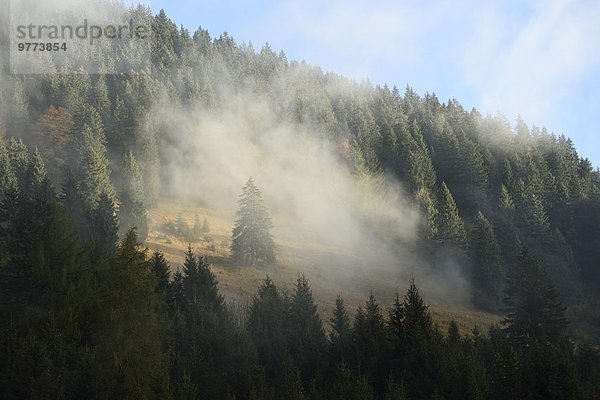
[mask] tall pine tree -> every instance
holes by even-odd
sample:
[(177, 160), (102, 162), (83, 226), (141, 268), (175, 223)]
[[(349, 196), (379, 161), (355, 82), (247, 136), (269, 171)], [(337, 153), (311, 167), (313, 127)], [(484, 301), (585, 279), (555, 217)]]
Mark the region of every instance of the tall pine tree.
[(507, 276), (507, 286), (505, 290), (506, 297), (505, 302), (507, 315), (503, 321), (504, 331), (513, 342), (522, 345), (529, 345), (535, 342), (544, 344), (556, 342), (564, 336), (566, 332), (567, 320), (565, 316), (565, 308), (560, 302), (558, 292), (537, 259), (528, 248), (522, 247), (517, 262), (509, 272)]
[(233, 258), (237, 261), (249, 262), (252, 266), (258, 261), (272, 262), (275, 258), (275, 247), (271, 233), (272, 223), (266, 207), (263, 202), (261, 193), (251, 177), (243, 188), (239, 203), (239, 209), (236, 214), (235, 222), (232, 234), (232, 243), (231, 247)]

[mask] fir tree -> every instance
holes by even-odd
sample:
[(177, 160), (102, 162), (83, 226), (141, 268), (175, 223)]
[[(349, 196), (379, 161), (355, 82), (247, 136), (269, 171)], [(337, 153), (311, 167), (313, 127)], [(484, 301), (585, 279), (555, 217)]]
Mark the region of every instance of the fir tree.
[(153, 254), (150, 260), (152, 266), (152, 270), (157, 280), (155, 288), (155, 292), (159, 294), (165, 293), (169, 287), (171, 274), (170, 271), (170, 266), (164, 255), (160, 250), (156, 250)]
[(28, 173), (31, 155), (22, 140), (17, 140), (13, 137), (9, 142), (8, 150), (9, 158), (18, 188), (22, 192), (27, 192), (26, 187), (28, 183), (26, 174)]
[(288, 333), (285, 328), (287, 323), (288, 313), (288, 300), (279, 291), (271, 279), (267, 277), (259, 288), (257, 293), (254, 297), (249, 310), (248, 323), (248, 332), (255, 347), (256, 346), (261, 364), (265, 366), (265, 371), (267, 378), (273, 378), (279, 375), (284, 369), (286, 365), (286, 361), (289, 357), (288, 338)]
[(411, 281), (403, 302), (403, 327), (405, 338), (408, 340), (417, 340), (423, 337), (430, 337), (433, 332), (433, 324), (432, 319), (429, 313), (428, 308), (420, 294), (419, 290), (416, 285), (413, 278)]
[(183, 291), (185, 302), (187, 308), (200, 304), (204, 307), (208, 307), (216, 312), (222, 312), (224, 309), (224, 301), (223, 296), (219, 294), (217, 282), (214, 273), (211, 271), (210, 266), (205, 256), (196, 257), (190, 245), (188, 248), (182, 270), (183, 276)]
[(314, 302), (312, 292), (306, 278), (302, 275), (298, 277), (291, 299), (289, 320), (290, 338), (290, 353), (303, 378), (307, 380), (315, 376), (318, 371), (324, 366), (325, 358), (326, 338), (320, 317), (317, 311), (317, 306)]
[(419, 290), (416, 286), (414, 280), (412, 280), (401, 304), (396, 300), (390, 322), (395, 346), (396, 357), (400, 359), (401, 371), (407, 385), (407, 390), (411, 398), (430, 398), (441, 381), (442, 367), (441, 340), (438, 335), (427, 306), (420, 295)]
[(141, 172), (135, 157), (132, 152), (128, 152), (125, 159), (125, 180), (121, 198), (121, 205), (119, 211), (122, 232), (128, 230), (133, 227), (136, 227), (138, 234), (138, 239), (143, 242), (147, 238), (148, 232), (147, 212), (144, 203), (144, 185)]
[(438, 231), (437, 238), (444, 242), (457, 245), (463, 247), (466, 241), (466, 235), (464, 225), (462, 219), (460, 218), (458, 208), (450, 191), (446, 184), (442, 182), (442, 192), (441, 209), (438, 218)]
[(533, 236), (540, 236), (547, 232), (549, 227), (548, 217), (540, 197), (530, 185), (526, 186), (523, 180), (519, 179), (516, 184), (514, 197), (517, 221), (524, 230)]
[(195, 214), (194, 224), (192, 230), (192, 232), (194, 236), (194, 238), (199, 238), (201, 233), (202, 227), (201, 221), (200, 220), (198, 214)]
[(426, 235), (425, 235), (427, 239), (433, 239), (437, 237), (438, 233), (438, 227), (437, 225), (439, 212), (435, 204), (434, 199), (431, 195), (430, 191), (425, 188), (421, 188), (417, 193), (417, 198), (421, 209), (426, 219)]
[(202, 234), (206, 234), (210, 233), (210, 228), (208, 220), (209, 219), (205, 216), (203, 220), (202, 225), (200, 231)]
[[(91, 216), (87, 219), (90, 221), (91, 239), (100, 255), (107, 256), (112, 256), (115, 252), (118, 239), (119, 222), (117, 218), (113, 203), (107, 193), (102, 193), (97, 206), (95, 210), (91, 211)], [(137, 232), (136, 239), (137, 241)]]
[(329, 335), (332, 360), (333, 365), (336, 365), (345, 360), (349, 360), (352, 350), (352, 329), (349, 316), (343, 300), (340, 296), (337, 296), (333, 315), (330, 320), (331, 329)]
[(223, 296), (219, 293), (217, 280), (205, 256), (196, 257), (190, 245), (186, 254), (181, 276), (176, 275), (173, 284), (178, 286), (174, 291), (176, 302), (179, 306), (179, 326), (176, 332), (175, 359), (175, 373), (180, 381), (189, 373), (192, 382), (194, 382), (208, 398), (223, 398), (231, 390), (241, 374), (236, 368), (249, 368), (245, 363), (232, 321), (226, 309)]
[(9, 150), (3, 140), (0, 137), (0, 202), (4, 195), (4, 194), (8, 192), (10, 188), (16, 188), (16, 177), (14, 173), (9, 154)]
[(186, 221), (181, 213), (179, 213), (176, 222), (176, 231), (179, 236), (183, 238), (189, 238), (190, 234), (190, 230), (188, 226)]
[(355, 356), (358, 364), (363, 372), (369, 375), (376, 387), (382, 389), (385, 382), (384, 363), (385, 356), (388, 350), (387, 334), (383, 317), (380, 306), (372, 293), (363, 308), (358, 308), (355, 318), (353, 330), (353, 335), (356, 352)]
[(471, 257), (474, 263), (471, 272), (471, 279), (475, 289), (473, 293), (475, 303), (485, 308), (492, 309), (495, 307), (498, 301), (498, 283), (500, 279), (500, 249), (493, 228), (490, 223), (480, 211), (477, 216), (475, 228), (471, 236), (470, 247)]
[(114, 188), (110, 180), (110, 172), (106, 152), (106, 140), (104, 130), (98, 113), (94, 110), (90, 108), (88, 120), (85, 122), (79, 145), (79, 153), (81, 164), (81, 169), (79, 172), (77, 185), (88, 210), (95, 210), (102, 194), (106, 194), (111, 201), (115, 202), (115, 193)]
[(91, 234), (91, 228), (88, 221), (89, 215), (89, 211), (86, 206), (82, 196), (79, 190), (76, 178), (70, 169), (66, 171), (61, 196), (62, 201), (67, 213), (71, 219), (81, 241), (85, 242), (89, 241)]
[(565, 309), (560, 302), (558, 292), (536, 258), (529, 249), (523, 247), (518, 257), (518, 261), (509, 272), (507, 276), (507, 286), (505, 290), (506, 297), (505, 302), (507, 315), (503, 321), (504, 331), (513, 342), (520, 345), (529, 345), (535, 342), (543, 344), (556, 342), (564, 336), (567, 323), (565, 315)]
[(509, 191), (507, 187), (503, 184), (501, 185), (500, 196), (500, 200), (499, 205), (502, 209), (506, 210), (507, 213), (512, 211), (513, 209), (514, 211), (514, 203)]
[(233, 258), (237, 261), (246, 261), (253, 265), (258, 261), (272, 262), (275, 258), (275, 248), (272, 236), (270, 232), (272, 225), (267, 209), (263, 202), (260, 190), (256, 186), (251, 177), (245, 185), (239, 202), (240, 207), (236, 214), (235, 222), (232, 235), (232, 243), (231, 247)]
[(91, 367), (92, 388), (97, 392), (94, 396), (107, 398), (120, 392), (124, 397), (135, 398), (164, 397), (169, 395), (169, 364), (168, 355), (164, 350), (167, 344), (164, 334), (166, 328), (157, 311), (161, 299), (155, 292), (155, 281), (146, 255), (147, 249), (140, 248), (134, 229), (125, 234), (124, 241), (119, 243), (116, 254), (108, 263), (107, 267), (97, 270), (95, 284), (97, 288), (95, 294), (100, 300), (96, 307), (92, 306), (90, 311), (94, 309), (94, 317), (90, 322), (88, 335), (90, 341), (96, 344), (94, 362)]

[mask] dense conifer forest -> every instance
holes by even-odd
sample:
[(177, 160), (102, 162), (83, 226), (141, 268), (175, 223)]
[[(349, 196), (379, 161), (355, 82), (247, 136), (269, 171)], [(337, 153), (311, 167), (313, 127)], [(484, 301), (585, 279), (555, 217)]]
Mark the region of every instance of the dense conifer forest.
[[(439, 100), (435, 94), (353, 81), (304, 62), (292, 61), (266, 44), (259, 50), (224, 33), (214, 38), (205, 30), (180, 28), (162, 11), (154, 17), (146, 6), (120, 10), (152, 21), (152, 70), (122, 74), (69, 74), (13, 75), (3, 63), (0, 89), (0, 399), (164, 398), (194, 399), (598, 399), (600, 393), (600, 171), (588, 160), (580, 157), (569, 137), (499, 115), (482, 115), (475, 109), (465, 110), (457, 99)], [(374, 196), (393, 181), (400, 186), (408, 205), (418, 213), (413, 252), (435, 270), (441, 257), (453, 258), (469, 284), (472, 307), (503, 315), (501, 324), (461, 333), (455, 323), (443, 331), (432, 319), (418, 279), (407, 281), (390, 309), (384, 309), (373, 294), (357, 309), (348, 309), (339, 295), (331, 319), (321, 318), (308, 280), (300, 274), (296, 282), (273, 282), (267, 275), (246, 308), (229, 308), (206, 256), (189, 247), (183, 265), (171, 265), (162, 253), (143, 247), (149, 230), (147, 210), (180, 189), (172, 178), (174, 164), (185, 167), (193, 155), (167, 151), (173, 143), (187, 144), (167, 113), (214, 115), (246, 107), (247, 98), (269, 109), (270, 125), (282, 125), (327, 145), (363, 190)], [(232, 256), (239, 263), (272, 262), (277, 256), (270, 231), (272, 223), (258, 188), (250, 178), (243, 191), (233, 233)], [(209, 232), (208, 220), (197, 220), (193, 235)], [(258, 235), (244, 234), (245, 226), (255, 226)], [(96, 53), (99, 65), (111, 61)], [(200, 159), (188, 168), (205, 168)], [(276, 142), (277, 135), (261, 139)]]

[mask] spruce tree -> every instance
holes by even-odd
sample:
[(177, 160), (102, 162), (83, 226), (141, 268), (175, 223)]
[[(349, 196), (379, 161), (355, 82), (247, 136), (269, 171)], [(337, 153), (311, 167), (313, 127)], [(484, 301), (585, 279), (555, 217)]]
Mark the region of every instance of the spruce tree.
[(503, 321), (504, 331), (513, 342), (520, 345), (530, 345), (537, 342), (541, 344), (554, 343), (563, 338), (566, 332), (567, 320), (565, 316), (565, 308), (560, 302), (558, 292), (537, 259), (528, 248), (523, 247), (516, 263), (507, 275), (505, 294), (506, 317)]
[(224, 297), (218, 292), (218, 285), (215, 277), (205, 256), (201, 256), (197, 257), (193, 252), (191, 246), (188, 246), (182, 270), (183, 274), (183, 291), (185, 304), (187, 309), (200, 305), (216, 312), (223, 312), (225, 308)]
[(79, 189), (77, 179), (70, 169), (66, 171), (62, 189), (61, 198), (64, 206), (78, 234), (79, 238), (82, 242), (88, 242), (91, 235), (91, 227), (88, 221), (90, 210), (87, 209), (86, 205)]
[(181, 213), (179, 213), (176, 222), (176, 233), (181, 237), (187, 239), (189, 239), (190, 234), (190, 230), (188, 225), (186, 221)]
[(14, 137), (10, 139), (8, 149), (10, 164), (20, 191), (26, 191), (26, 186), (28, 185), (27, 174), (29, 168), (31, 155), (22, 140), (16, 140)]
[(430, 337), (433, 332), (433, 322), (427, 306), (420, 294), (419, 290), (416, 285), (414, 279), (411, 279), (409, 287), (403, 301), (403, 327), (405, 338), (408, 340), (417, 340), (424, 337)]
[(331, 329), (329, 334), (331, 358), (332, 365), (336, 365), (345, 360), (349, 360), (352, 350), (352, 328), (349, 316), (343, 300), (340, 296), (337, 296), (334, 309), (333, 314), (330, 320)]
[(456, 245), (460, 247), (464, 246), (466, 241), (466, 235), (463, 222), (459, 215), (459, 210), (449, 189), (445, 183), (442, 183), (442, 192), (441, 209), (438, 218), (438, 227), (437, 238), (443, 242)]
[(425, 219), (425, 237), (428, 239), (432, 239), (437, 237), (439, 231), (438, 228), (438, 219), (439, 213), (436, 207), (435, 200), (427, 188), (421, 188), (417, 193), (417, 197), (421, 210), (424, 215)]
[(207, 234), (210, 233), (210, 228), (208, 220), (206, 216), (205, 216), (203, 220), (200, 232), (203, 234)]
[(200, 236), (202, 228), (202, 225), (199, 218), (198, 214), (195, 214), (194, 224), (192, 229), (192, 233), (194, 237), (194, 239), (198, 239)]
[(121, 225), (121, 231), (124, 232), (133, 227), (137, 227), (138, 239), (143, 242), (147, 238), (148, 232), (148, 227), (147, 214), (144, 202), (144, 184), (141, 172), (135, 157), (132, 152), (128, 152), (125, 159), (124, 171), (125, 173), (125, 181), (122, 189), (121, 202), (119, 213)]
[(14, 188), (16, 184), (16, 177), (15, 177), (9, 154), (9, 150), (6, 145), (4, 141), (0, 138), (0, 202), (4, 195), (4, 194), (8, 192), (9, 188)]
[(253, 266), (258, 261), (272, 262), (275, 258), (275, 247), (271, 233), (272, 223), (266, 207), (263, 202), (261, 193), (251, 177), (243, 187), (239, 203), (239, 209), (236, 214), (235, 222), (232, 235), (232, 242), (231, 249), (234, 260), (248, 262)]
[(299, 275), (291, 299), (289, 321), (290, 349), (291, 355), (303, 378), (307, 381), (315, 376), (318, 371), (324, 366), (325, 358), (326, 338), (322, 322), (318, 313), (308, 281), (303, 275)]
[(80, 169), (77, 178), (77, 185), (88, 210), (96, 210), (102, 193), (105, 193), (111, 201), (115, 202), (115, 191), (110, 179), (110, 171), (106, 151), (106, 140), (103, 126), (98, 113), (93, 109), (88, 109), (88, 118), (84, 124), (82, 135), (79, 144)]
[(477, 216), (475, 228), (471, 236), (470, 245), (470, 252), (473, 264), (471, 271), (471, 281), (474, 286), (473, 297), (475, 304), (488, 309), (494, 309), (499, 299), (498, 292), (500, 277), (500, 249), (492, 225), (480, 211)]
[(548, 217), (540, 196), (536, 192), (531, 185), (526, 185), (522, 179), (518, 179), (515, 185), (514, 198), (517, 221), (521, 228), (533, 236), (540, 236), (546, 233), (549, 227)]
[(156, 278), (155, 292), (159, 294), (166, 293), (169, 287), (171, 273), (170, 272), (170, 266), (164, 255), (160, 250), (156, 250), (153, 254), (150, 260), (153, 272)]
[(186, 374), (207, 398), (227, 398), (233, 391), (239, 391), (239, 385), (245, 378), (246, 374), (250, 375), (254, 367), (249, 360), (253, 357), (243, 351), (244, 344), (235, 328), (229, 313), (226, 309), (223, 296), (219, 293), (217, 280), (205, 256), (196, 256), (189, 246), (181, 274), (176, 272), (171, 291), (175, 302), (178, 306), (174, 320), (177, 327), (175, 331), (174, 360), (174, 374), (181, 389), (186, 387)]
[(353, 336), (356, 352), (355, 356), (359, 367), (367, 375), (371, 378), (376, 388), (382, 389), (384, 385), (386, 376), (384, 372), (385, 358), (388, 351), (387, 333), (384, 320), (380, 306), (372, 293), (362, 309), (360, 306), (355, 317), (353, 329)]
[[(91, 231), (91, 239), (94, 244), (98, 255), (106, 256), (110, 256), (114, 254), (118, 240), (119, 221), (118, 221), (112, 200), (109, 197), (107, 193), (101, 193), (97, 207), (91, 213), (88, 219)], [(137, 232), (136, 239), (137, 241)]]
[(91, 366), (91, 382), (94, 395), (100, 398), (114, 397), (117, 393), (128, 398), (168, 397), (169, 385), (169, 363), (168, 354), (165, 350), (167, 343), (164, 333), (167, 327), (157, 311), (161, 299), (155, 292), (155, 280), (146, 255), (147, 249), (140, 248), (134, 229), (126, 234), (124, 239), (118, 246), (115, 256), (108, 260), (105, 268), (98, 268), (94, 282), (96, 295), (100, 302), (89, 307), (94, 313), (89, 322), (89, 330), (86, 334), (94, 345), (94, 361)]
[(504, 210), (505, 210), (506, 213), (511, 213), (514, 209), (514, 203), (511, 195), (507, 187), (503, 184), (501, 186), (500, 192), (500, 196), (499, 207)]
[(288, 299), (280, 293), (273, 281), (267, 276), (259, 288), (257, 293), (254, 297), (249, 310), (248, 321), (248, 332), (252, 341), (258, 352), (260, 362), (264, 366), (266, 375), (268, 379), (272, 379), (282, 373), (286, 366), (286, 362), (289, 357), (288, 336), (286, 329), (289, 308)]
[(402, 374), (411, 398), (430, 398), (435, 388), (441, 381), (442, 366), (441, 339), (434, 325), (427, 306), (421, 296), (415, 283), (412, 279), (401, 304), (397, 298), (390, 317), (390, 324), (394, 349), (393, 353), (399, 366), (397, 372)]

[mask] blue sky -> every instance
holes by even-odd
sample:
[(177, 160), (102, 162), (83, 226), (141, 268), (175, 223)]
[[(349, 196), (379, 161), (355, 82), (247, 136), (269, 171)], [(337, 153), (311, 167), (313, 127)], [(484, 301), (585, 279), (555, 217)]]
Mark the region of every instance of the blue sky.
[(600, 2), (595, 0), (497, 1), (407, 1), (311, 0), (297, 1), (201, 0), (154, 0), (150, 3), (155, 14), (163, 7), (174, 22), (193, 31), (199, 26), (209, 30), (213, 37), (227, 30), (239, 43), (251, 41), (257, 50), (267, 41), (275, 51), (284, 50), (289, 59), (303, 60), (358, 80), (368, 77), (373, 84), (395, 85), (402, 89), (409, 83), (418, 93), (435, 92), (442, 102), (453, 97), (467, 108), (475, 107), (484, 114), (502, 111), (512, 122), (519, 113), (530, 126), (536, 125), (573, 138), (580, 154), (591, 159), (595, 165), (600, 166)]

